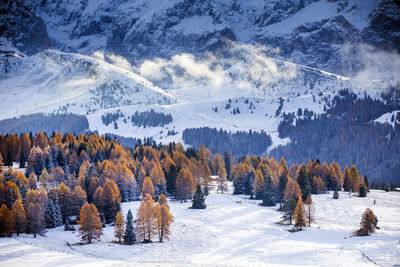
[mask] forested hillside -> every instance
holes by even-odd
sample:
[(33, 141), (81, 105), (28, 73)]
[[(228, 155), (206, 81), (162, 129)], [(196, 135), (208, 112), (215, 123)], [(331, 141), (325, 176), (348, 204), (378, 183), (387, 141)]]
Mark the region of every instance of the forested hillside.
[(318, 159), (322, 161), (331, 161), (335, 160), (341, 165), (346, 165), (356, 164), (360, 170), (377, 182), (400, 182), (400, 118), (393, 115), (391, 119), (392, 124), (383, 124), (374, 121), (384, 114), (400, 109), (399, 92), (395, 91), (383, 96), (383, 100), (374, 100), (368, 96), (357, 99), (356, 95), (347, 90), (343, 90), (332, 100), (332, 107), (327, 110), (326, 114), (315, 116), (304, 116), (300, 110), (297, 114), (291, 113), (284, 115), (284, 119), (278, 127), (280, 138), (289, 137), (291, 141), (288, 145), (279, 147), (271, 151), (270, 155), (278, 158), (282, 156), (290, 163), (303, 162), (311, 158)]

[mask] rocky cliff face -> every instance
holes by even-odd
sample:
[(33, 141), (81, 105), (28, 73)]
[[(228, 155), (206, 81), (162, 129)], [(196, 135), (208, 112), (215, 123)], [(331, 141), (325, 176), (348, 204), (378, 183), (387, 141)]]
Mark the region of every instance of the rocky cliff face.
[(8, 39), (22, 52), (29, 54), (34, 54), (50, 47), (50, 40), (48, 36), (45, 23), (41, 18), (36, 15), (36, 5), (33, 1), (15, 0), (8, 0), (0, 2), (0, 36)]
[(102, 50), (124, 56), (133, 63), (138, 63), (145, 59), (157, 57), (169, 57), (175, 54), (186, 52), (197, 54), (202, 52), (224, 49), (225, 39), (248, 43), (257, 43), (280, 49), (279, 57), (302, 64), (346, 75), (358, 71), (361, 63), (356, 60), (357, 45), (363, 43), (385, 50), (400, 50), (400, 27), (399, 22), (400, 6), (398, 0), (294, 0), (284, 1), (272, 0), (268, 1), (248, 0), (171, 0), (167, 1), (151, 0), (128, 1), (124, 0), (105, 0), (101, 1), (77, 0), (41, 0), (23, 1), (10, 0), (1, 6), (1, 17), (2, 25), (0, 35), (13, 39), (15, 44), (27, 53), (35, 53), (50, 46), (59, 50), (90, 54), (97, 50)]

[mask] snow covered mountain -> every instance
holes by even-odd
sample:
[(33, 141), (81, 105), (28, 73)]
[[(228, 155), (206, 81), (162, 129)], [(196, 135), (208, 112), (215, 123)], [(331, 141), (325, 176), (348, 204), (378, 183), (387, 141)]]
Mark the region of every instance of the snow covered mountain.
[(358, 71), (362, 66), (358, 44), (368, 44), (375, 48), (400, 51), (399, 25), (400, 3), (395, 0), (315, 0), (265, 1), (224, 0), (210, 1), (170, 0), (166, 1), (148, 0), (129, 1), (125, 0), (104, 0), (100, 1), (76, 0), (65, 1), (61, 0), (50, 1), (42, 0), (10, 0), (2, 3), (0, 19), (3, 25), (0, 35), (11, 39), (22, 52), (32, 54), (49, 47), (67, 52), (90, 54), (97, 50), (105, 51), (125, 57), (133, 64), (144, 60), (159, 57), (168, 57), (185, 52), (195, 54), (206, 51), (224, 50), (225, 46), (224, 39), (247, 43), (260, 44), (280, 50), (279, 56), (283, 59), (345, 75)]

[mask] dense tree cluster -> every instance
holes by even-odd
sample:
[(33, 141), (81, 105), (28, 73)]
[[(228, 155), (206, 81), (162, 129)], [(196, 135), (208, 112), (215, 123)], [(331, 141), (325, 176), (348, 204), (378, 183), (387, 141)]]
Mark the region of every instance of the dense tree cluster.
[(14, 133), (21, 134), (21, 133), (30, 132), (34, 133), (43, 132), (56, 132), (67, 133), (69, 132), (78, 134), (84, 132), (89, 129), (89, 124), (86, 116), (73, 114), (65, 114), (51, 113), (53, 114), (35, 113), (37, 114), (23, 115), (17, 118), (4, 119), (0, 121), (0, 134)]
[(265, 153), (267, 147), (272, 144), (271, 137), (264, 132), (258, 132), (250, 130), (249, 132), (240, 131), (234, 133), (228, 132), (222, 129), (218, 130), (214, 128), (205, 127), (201, 128), (192, 128), (183, 130), (182, 138), (186, 144), (188, 144), (196, 148), (199, 148), (200, 144), (203, 144), (214, 153), (224, 154), (224, 152), (229, 151), (237, 158), (247, 154), (252, 155), (261, 155)]
[(120, 117), (124, 117), (124, 115), (120, 110), (116, 110), (118, 111), (114, 113), (106, 113), (102, 115), (101, 120), (102, 118), (102, 123), (107, 126), (112, 123), (116, 123), (116, 122)]
[[(182, 145), (172, 143), (166, 146), (157, 145), (146, 139), (143, 144), (140, 140), (134, 149), (123, 148), (116, 139), (91, 133), (82, 135), (54, 133), (50, 136), (40, 132), (36, 134), (0, 135), (0, 167), (4, 165), (11, 166), (13, 162), (19, 162), (22, 169), (9, 168), (0, 172), (0, 207), (2, 206), (0, 222), (0, 235), (27, 232), (35, 234), (43, 234), (46, 228), (54, 228), (65, 224), (65, 230), (75, 229), (74, 224), (79, 223), (81, 236), (87, 243), (100, 237), (99, 219), (102, 225), (115, 222), (118, 218), (118, 240), (127, 239), (126, 243), (136, 242), (136, 236), (139, 241), (150, 241), (155, 232), (162, 243), (169, 235), (170, 214), (165, 195), (170, 195), (184, 202), (193, 198), (195, 186), (199, 185), (204, 193), (209, 191), (210, 167), (217, 173), (226, 177), (225, 160), (220, 156), (216, 155), (212, 164), (210, 151), (203, 146), (197, 151), (192, 148), (184, 149)], [(121, 228), (121, 202), (139, 200), (142, 195), (142, 200), (150, 201), (146, 207), (153, 201), (153, 214), (156, 227), (145, 235), (141, 235), (139, 226), (134, 227), (132, 219), (127, 218), (125, 230)]]
[(307, 225), (309, 226), (314, 219), (314, 209), (312, 201), (311, 194), (317, 194), (324, 193), (328, 190), (342, 190), (356, 192), (361, 196), (365, 196), (369, 190), (367, 180), (360, 175), (354, 165), (350, 169), (347, 165), (343, 170), (335, 161), (328, 165), (325, 161), (322, 164), (318, 161), (309, 160), (306, 164), (292, 164), (289, 168), (283, 157), (278, 163), (274, 158), (267, 157), (263, 158), (255, 156), (247, 156), (240, 159), (237, 164), (232, 167), (232, 174), (234, 189), (234, 194), (242, 194), (249, 195), (251, 198), (262, 199), (262, 206), (274, 206), (279, 203), (280, 208), (284, 213), (283, 219), (291, 225), (294, 218), (296, 228), (299, 229)]
[(165, 114), (161, 112), (157, 112), (152, 109), (149, 111), (140, 112), (136, 111), (131, 117), (131, 121), (134, 126), (152, 127), (163, 126), (172, 122), (173, 119), (171, 114)]
[(281, 138), (288, 137), (292, 140), (288, 145), (279, 147), (271, 151), (269, 155), (275, 157), (284, 157), (289, 163), (304, 162), (311, 156), (326, 161), (337, 160), (340, 165), (356, 164), (361, 171), (368, 174), (373, 182), (398, 182), (400, 178), (400, 120), (393, 118), (394, 127), (389, 124), (383, 124), (372, 122), (383, 114), (400, 108), (399, 102), (389, 99), (384, 102), (372, 99), (368, 96), (358, 99), (356, 95), (345, 90), (333, 99), (331, 108), (324, 114), (312, 117), (296, 116), (292, 113), (284, 115), (284, 119), (279, 126), (279, 133)]

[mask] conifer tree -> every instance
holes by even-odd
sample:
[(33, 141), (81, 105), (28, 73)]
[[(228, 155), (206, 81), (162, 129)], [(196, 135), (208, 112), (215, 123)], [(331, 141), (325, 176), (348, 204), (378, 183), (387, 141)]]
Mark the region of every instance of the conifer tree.
[(267, 177), (266, 181), (265, 192), (263, 193), (262, 202), (263, 200), (262, 205), (265, 206), (273, 206), (275, 205), (273, 193), (272, 188), (272, 179), (269, 177)]
[(309, 190), (310, 186), (311, 188), (310, 179), (306, 171), (306, 169), (305, 165), (303, 165), (301, 166), (297, 176), (297, 182), (299, 185), (301, 190), (302, 196), (302, 197), (303, 202), (307, 197), (307, 187)]
[(226, 192), (228, 188), (227, 183), (225, 168), (220, 168), (218, 171), (218, 179), (217, 190), (221, 191), (221, 194), (223, 194), (225, 190)]
[(33, 190), (37, 189), (37, 182), (35, 174), (33, 172), (29, 175), (28, 184), (28, 189), (32, 189)]
[(6, 205), (4, 204), (3, 204), (0, 209), (0, 236), (7, 235), (5, 236), (11, 237), (13, 232), (14, 232), (15, 227), (15, 223), (13, 215)]
[(149, 194), (153, 198), (155, 194), (154, 186), (153, 185), (152, 181), (150, 177), (146, 177), (143, 182), (142, 189), (142, 199), (144, 198), (146, 194)]
[(103, 213), (105, 217), (106, 223), (110, 223), (114, 221), (116, 215), (120, 208), (121, 197), (120, 192), (116, 184), (113, 180), (109, 179), (107, 179), (104, 184), (103, 189), (102, 198), (104, 205), (103, 209)]
[(350, 191), (352, 189), (350, 177), (350, 171), (347, 165), (345, 167), (343, 181), (343, 187), (344, 191)]
[(30, 232), (34, 234), (34, 238), (38, 234), (43, 234), (45, 229), (45, 222), (43, 209), (39, 203), (29, 203), (26, 208), (27, 229)]
[(65, 182), (61, 182), (60, 186), (57, 189), (57, 193), (59, 201), (59, 205), (61, 210), (63, 222), (65, 222), (66, 218), (71, 215), (72, 215), (71, 194), (72, 194), (70, 190), (64, 183)]
[(22, 147), (20, 154), (19, 167), (21, 168), (25, 168), (26, 158), (25, 159), (25, 154), (23, 150), (23, 149)]
[(192, 208), (195, 209), (205, 209), (206, 207), (204, 194), (203, 193), (200, 184), (197, 184), (196, 189), (192, 202)]
[(284, 172), (279, 178), (279, 182), (277, 190), (278, 191), (277, 193), (278, 199), (280, 203), (280, 208), (282, 208), (282, 202), (284, 199), (285, 191), (288, 180), (288, 178), (286, 174)]
[(365, 175), (364, 178), (364, 184), (366, 187), (368, 194), (370, 191), (370, 185), (369, 180), (367, 175)]
[(362, 217), (360, 224), (360, 229), (355, 233), (358, 235), (369, 235), (367, 234), (372, 233), (375, 231), (377, 223), (377, 221), (376, 217), (371, 209), (367, 208), (363, 214)]
[(336, 188), (333, 194), (333, 199), (338, 199), (339, 198), (339, 194), (337, 188)]
[(294, 213), (295, 226), (296, 228), (301, 230), (302, 228), (306, 226), (306, 222), (305, 211), (302, 200), (303, 199), (299, 198)]
[(175, 186), (178, 173), (177, 172), (175, 164), (171, 163), (169, 167), (169, 171), (167, 176), (166, 177), (166, 190), (168, 194), (174, 195), (176, 191), (176, 190)]
[(170, 230), (170, 225), (172, 222), (173, 217), (170, 213), (169, 209), (167, 205), (157, 205), (156, 210), (157, 222), (159, 238), (159, 242), (163, 242), (165, 238), (166, 239), (169, 240)]
[(310, 227), (311, 223), (315, 221), (314, 216), (315, 210), (311, 196), (311, 194), (310, 193), (304, 202), (306, 214), (306, 220), (309, 227)]
[(265, 191), (265, 184), (263, 175), (260, 169), (259, 169), (256, 174), (254, 182), (254, 188), (255, 198), (257, 199), (261, 199), (264, 191)]
[(61, 209), (58, 203), (58, 197), (57, 193), (55, 189), (50, 189), (48, 193), (48, 206), (45, 213), (45, 221), (46, 219), (47, 228), (54, 228), (62, 225), (62, 218)]
[(367, 190), (364, 184), (362, 183), (360, 183), (359, 186), (359, 191), (358, 189), (359, 195), (357, 196), (362, 197), (366, 197), (367, 195)]
[(7, 149), (6, 156), (4, 162), (4, 166), (7, 166), (12, 167), (13, 163), (11, 151), (10, 149)]
[(102, 234), (102, 223), (100, 219), (98, 211), (95, 205), (93, 204), (89, 204), (87, 201), (82, 207), (80, 213), (80, 219), (77, 223), (81, 225), (79, 229), (80, 235), (83, 241), (87, 241), (87, 243), (91, 243), (93, 239), (94, 240), (100, 239), (100, 237)]
[(133, 218), (130, 208), (127, 215), (127, 219), (125, 231), (123, 239), (124, 239), (124, 243), (128, 245), (132, 245), (133, 244), (137, 241), (136, 238), (135, 230), (133, 226)]
[(25, 231), (26, 223), (26, 215), (25, 210), (20, 200), (16, 200), (13, 205), (11, 211), (14, 219), (15, 225), (15, 230), (17, 234), (17, 236)]
[(179, 173), (176, 182), (176, 199), (180, 200), (181, 202), (184, 201), (186, 202), (189, 197), (190, 199), (194, 190), (194, 180), (193, 176), (189, 170), (185, 168), (182, 168)]
[(125, 223), (123, 215), (121, 211), (119, 211), (116, 216), (114, 226), (114, 234), (116, 238), (117, 238), (119, 243), (121, 244), (125, 229)]
[(158, 229), (157, 224), (157, 216), (155, 208), (155, 203), (150, 194), (146, 194), (145, 198), (142, 201), (139, 208), (136, 223), (136, 229), (137, 235), (139, 240), (146, 243), (151, 242), (151, 237), (156, 234)]
[(287, 199), (283, 204), (283, 209), (284, 213), (283, 217), (284, 221), (289, 221), (289, 224), (292, 224), (292, 220), (294, 212), (296, 207), (296, 203), (297, 203), (295, 199)]
[(301, 196), (301, 191), (299, 186), (296, 181), (292, 180), (294, 179), (289, 178), (286, 186), (285, 193), (284, 195), (286, 200), (289, 199), (295, 199), (297, 203), (298, 198)]

